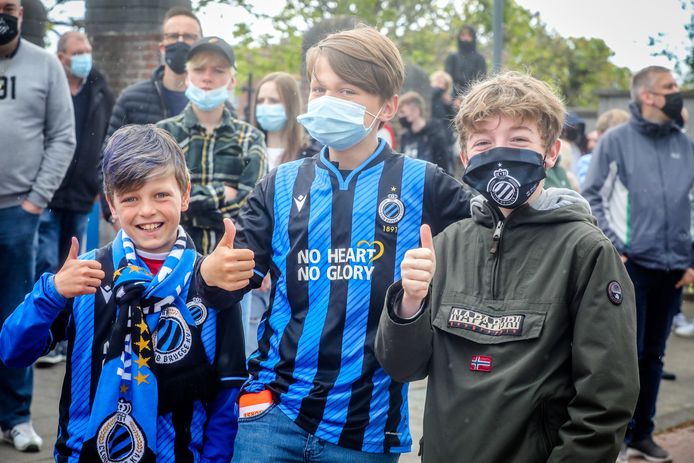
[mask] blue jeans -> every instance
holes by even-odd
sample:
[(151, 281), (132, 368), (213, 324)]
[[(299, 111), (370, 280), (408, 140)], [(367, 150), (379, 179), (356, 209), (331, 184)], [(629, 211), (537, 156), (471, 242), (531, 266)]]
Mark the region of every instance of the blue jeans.
[[(0, 325), (10, 315), (23, 300), (26, 294), (30, 292), (34, 283), (35, 256), (34, 243), (37, 232), (39, 216), (31, 214), (18, 206), (0, 209)], [(29, 421), (33, 378), (31, 368), (8, 368), (0, 360), (0, 429), (9, 429), (18, 424)]]
[(239, 419), (238, 432), (234, 444), (234, 455), (231, 463), (269, 462), (278, 463), (394, 463), (398, 461), (400, 454), (367, 453), (337, 446), (306, 432), (289, 419), (275, 404), (255, 417)]
[(625, 442), (635, 442), (651, 437), (654, 429), (654, 418), (656, 411), (656, 405), (662, 373), (666, 344), (670, 333), (673, 318), (682, 301), (682, 289), (675, 289), (675, 284), (682, 277), (683, 271), (669, 271), (649, 269), (627, 261), (626, 268), (634, 285), (637, 314), (637, 346), (639, 366), (640, 390), (636, 408), (626, 434)]
[(84, 248), (84, 237), (89, 214), (60, 209), (47, 209), (40, 215), (37, 247), (36, 268), (35, 273), (37, 277), (46, 272), (56, 273), (67, 257), (71, 244), (71, 236), (77, 237), (80, 243), (80, 247)]

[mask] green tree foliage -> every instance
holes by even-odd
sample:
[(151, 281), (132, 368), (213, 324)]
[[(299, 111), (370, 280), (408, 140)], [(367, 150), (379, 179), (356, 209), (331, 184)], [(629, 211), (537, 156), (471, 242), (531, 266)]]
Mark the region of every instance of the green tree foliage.
[[(271, 71), (282, 70), (296, 74), (300, 72), (301, 33), (323, 19), (338, 15), (350, 15), (377, 28), (395, 42), (406, 61), (419, 66), (430, 72), (441, 69), (448, 53), (455, 50), (455, 35), (462, 24), (471, 24), (478, 29), (478, 47), (491, 65), (491, 53), (493, 0), (468, 0), (463, 3), (448, 1), (421, 2), (421, 0), (353, 0), (348, 2), (333, 0), (288, 0), (282, 12), (271, 19), (279, 38), (259, 35), (245, 25), (238, 26), (235, 34), (241, 41), (236, 47), (239, 57), (241, 72), (252, 71), (258, 78)], [(630, 72), (625, 68), (620, 68), (607, 61), (613, 53), (601, 39), (564, 38), (547, 28), (538, 14), (524, 9), (513, 0), (506, 0), (504, 10), (504, 69), (524, 71), (553, 84), (562, 94), (569, 106), (595, 106), (597, 102), (596, 90), (607, 88), (628, 89)], [(247, 0), (236, 2), (253, 13)]]

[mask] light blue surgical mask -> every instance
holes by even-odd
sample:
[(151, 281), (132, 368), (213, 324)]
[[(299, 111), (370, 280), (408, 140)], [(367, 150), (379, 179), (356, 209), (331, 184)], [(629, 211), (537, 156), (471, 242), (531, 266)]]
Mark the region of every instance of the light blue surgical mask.
[(86, 78), (89, 74), (92, 68), (92, 55), (89, 53), (84, 53), (71, 56), (70, 61), (70, 72), (75, 76), (81, 78)]
[(190, 82), (187, 88), (185, 94), (189, 101), (197, 106), (201, 110), (206, 112), (211, 111), (226, 101), (229, 97), (228, 83), (218, 88), (206, 91), (198, 87), (191, 83)]
[[(383, 108), (375, 115), (367, 111), (365, 106), (339, 98), (325, 95), (310, 101), (306, 114), (301, 115), (296, 118), (306, 129), (310, 135), (320, 143), (339, 151), (347, 149), (362, 141), (371, 131), (373, 127), (378, 121), (378, 117)], [(364, 127), (364, 117), (367, 113), (375, 118), (368, 127)]]
[(267, 132), (278, 132), (284, 129), (287, 119), (285, 109), (282, 104), (258, 104), (256, 107), (256, 119), (260, 127)]

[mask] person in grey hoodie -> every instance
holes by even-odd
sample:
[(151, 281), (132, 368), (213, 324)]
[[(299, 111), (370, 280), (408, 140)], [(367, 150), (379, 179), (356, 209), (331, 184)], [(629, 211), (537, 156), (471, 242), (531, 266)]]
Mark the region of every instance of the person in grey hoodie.
[(694, 185), (694, 147), (691, 140), (681, 131), (683, 101), (678, 85), (669, 69), (658, 66), (649, 66), (635, 74), (632, 81), (629, 122), (607, 132), (599, 141), (592, 157), (583, 192), (584, 197), (589, 201), (600, 226), (622, 257), (636, 290), (638, 355), (641, 392), (620, 458), (625, 461), (630, 456), (644, 456), (651, 461), (668, 461), (669, 453), (654, 442), (652, 436), (657, 397), (663, 369), (663, 358), (674, 315), (681, 302), (681, 287), (694, 282), (692, 246), (690, 193)]
[(614, 247), (596, 225), (586, 201), (571, 189), (543, 189), (544, 171), (557, 161), (564, 106), (547, 85), (529, 76), (506, 72), (474, 85), (465, 96), (456, 120), (466, 171), (463, 180), (481, 194), (471, 202), (472, 218), (453, 223), (433, 240), (427, 224), (420, 231), (421, 247), (407, 251), (401, 265), (401, 281), (393, 284), (388, 291), (375, 342), (376, 355), (385, 371), (398, 381), (411, 381), (428, 376), (422, 451), (423, 463), (452, 462), (498, 463), (503, 462), (614, 462), (636, 401), (638, 390), (633, 287)]
[[(25, 40), (20, 38), (23, 11), (19, 0), (0, 0), (0, 167), (0, 275), (0, 324), (4, 321), (32, 288), (34, 281), (35, 253), (34, 245), (39, 216), (59, 187), (73, 156), (75, 145), (73, 107), (66, 77), (61, 64), (55, 56)], [(19, 451), (39, 451), (42, 441), (30, 424), (30, 408), (32, 393), (32, 368), (9, 369), (0, 361), (0, 424), (5, 438)]]

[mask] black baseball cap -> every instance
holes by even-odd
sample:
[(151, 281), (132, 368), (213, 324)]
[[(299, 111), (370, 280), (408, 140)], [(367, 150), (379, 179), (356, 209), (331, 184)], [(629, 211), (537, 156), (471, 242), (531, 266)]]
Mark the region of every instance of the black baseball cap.
[(235, 60), (235, 55), (231, 46), (225, 41), (218, 37), (212, 36), (210, 37), (204, 37), (198, 40), (193, 44), (188, 52), (186, 60), (190, 60), (196, 53), (203, 51), (217, 52), (223, 55), (231, 64), (234, 69), (236, 69)]

